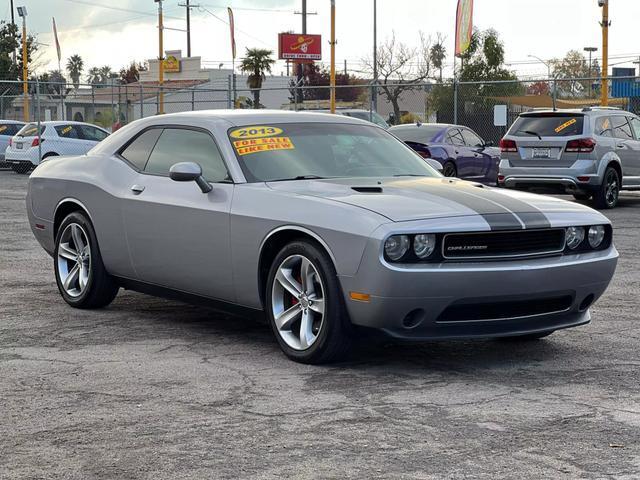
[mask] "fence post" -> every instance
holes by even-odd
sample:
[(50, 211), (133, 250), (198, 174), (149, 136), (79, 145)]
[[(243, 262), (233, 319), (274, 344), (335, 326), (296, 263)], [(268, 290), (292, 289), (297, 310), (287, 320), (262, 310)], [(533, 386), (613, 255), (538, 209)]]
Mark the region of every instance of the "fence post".
[(557, 108), (557, 77), (554, 77), (553, 82), (553, 92), (552, 96), (553, 104), (553, 110), (555, 111)]
[(232, 105), (232, 91), (231, 76), (228, 76), (227, 95), (227, 108), (230, 109), (235, 109), (235, 105)]
[(140, 117), (141, 119), (144, 118), (144, 99), (143, 101), (144, 96), (144, 92), (142, 83), (140, 81), (139, 85), (140, 95)]
[(454, 115), (453, 122), (454, 124), (458, 124), (458, 83), (457, 79), (454, 79)]
[(92, 83), (91, 85), (91, 89), (92, 109), (92, 122), (95, 123), (96, 116), (95, 105), (95, 87)]
[(38, 163), (42, 162), (42, 148), (40, 139), (41, 135), (41, 131), (40, 102), (40, 91), (39, 80), (36, 74), (36, 96), (37, 124), (38, 146)]
[(191, 92), (191, 110), (194, 111), (195, 111), (195, 89), (196, 88), (192, 87)]

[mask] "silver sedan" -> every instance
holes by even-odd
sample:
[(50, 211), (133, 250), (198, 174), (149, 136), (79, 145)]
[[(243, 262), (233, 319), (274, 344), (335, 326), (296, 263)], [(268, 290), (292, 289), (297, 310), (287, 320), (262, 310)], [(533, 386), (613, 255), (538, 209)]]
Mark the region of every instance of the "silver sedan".
[(360, 327), (374, 328), (401, 340), (503, 337), (536, 339), (560, 329), (589, 323), (589, 307), (604, 293), (614, 273), (618, 255), (613, 245), (611, 224), (603, 215), (579, 204), (442, 177), (395, 137), (375, 125), (347, 117), (313, 113), (208, 111), (159, 116), (140, 120), (121, 129), (83, 156), (50, 160), (39, 165), (30, 177), (26, 209), (35, 238), (54, 259), (55, 279), (63, 299), (75, 308), (97, 308), (109, 305), (121, 287), (210, 305), (244, 314), (264, 312), (284, 353), (294, 360), (309, 363), (329, 362), (345, 355)]

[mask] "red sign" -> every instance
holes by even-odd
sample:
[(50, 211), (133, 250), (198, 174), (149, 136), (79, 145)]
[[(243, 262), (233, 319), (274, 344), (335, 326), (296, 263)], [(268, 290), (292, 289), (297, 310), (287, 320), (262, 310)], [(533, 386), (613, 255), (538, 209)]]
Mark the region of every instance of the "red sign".
[(279, 33), (279, 59), (311, 61), (322, 59), (322, 52), (321, 35), (293, 34)]

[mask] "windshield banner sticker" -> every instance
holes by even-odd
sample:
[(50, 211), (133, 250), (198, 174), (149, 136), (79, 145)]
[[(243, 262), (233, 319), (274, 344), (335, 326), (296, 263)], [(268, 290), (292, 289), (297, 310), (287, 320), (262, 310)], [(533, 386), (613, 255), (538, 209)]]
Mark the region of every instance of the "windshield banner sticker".
[(577, 123), (577, 119), (574, 118), (570, 120), (557, 127), (555, 130), (556, 133), (560, 133), (561, 131), (574, 124)]
[(285, 150), (291, 150), (296, 149), (289, 137), (277, 137), (273, 138), (259, 138), (233, 141), (233, 144), (239, 156), (266, 151)]
[(237, 139), (246, 139), (259, 138), (270, 137), (282, 134), (283, 130), (280, 128), (268, 126), (248, 126), (250, 127), (245, 127), (234, 130), (229, 133), (230, 137)]

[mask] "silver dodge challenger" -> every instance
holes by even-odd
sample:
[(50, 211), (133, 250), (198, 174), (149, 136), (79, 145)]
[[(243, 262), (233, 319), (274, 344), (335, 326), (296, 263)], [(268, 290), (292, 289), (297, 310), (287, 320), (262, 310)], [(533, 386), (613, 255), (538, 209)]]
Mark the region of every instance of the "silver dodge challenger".
[(83, 156), (51, 159), (40, 164), (29, 178), (27, 214), (36, 239), (53, 258), (55, 277), (62, 298), (74, 308), (99, 308), (110, 304), (121, 287), (244, 313), (264, 313), (284, 354), (298, 362), (321, 363), (336, 360), (347, 352), (353, 339), (368, 329), (377, 329), (396, 339), (414, 341), (441, 339), (504, 337), (535, 340), (560, 329), (589, 323), (589, 307), (603, 294), (614, 274), (618, 255), (612, 241), (612, 227), (607, 218), (592, 209), (555, 198), (493, 188), (441, 176), (408, 147), (380, 127), (349, 117), (315, 113), (227, 111), (218, 110), (165, 115), (136, 121), (119, 130)]

